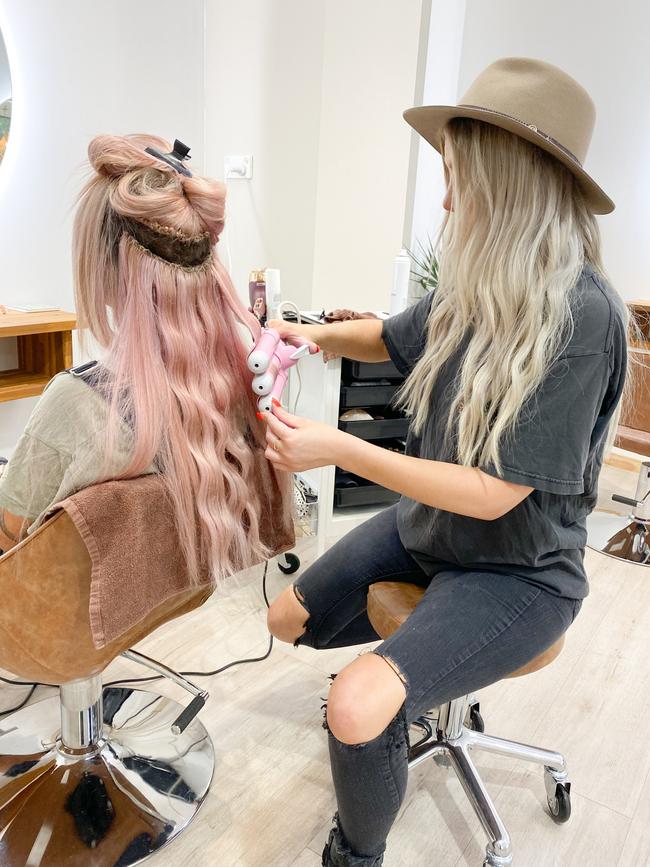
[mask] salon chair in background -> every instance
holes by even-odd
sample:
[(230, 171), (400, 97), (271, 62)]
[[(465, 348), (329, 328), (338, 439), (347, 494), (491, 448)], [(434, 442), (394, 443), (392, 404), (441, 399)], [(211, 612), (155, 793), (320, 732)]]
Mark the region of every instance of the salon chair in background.
[[(509, 835), (470, 755), (471, 749), (483, 750), (544, 765), (544, 779), (550, 816), (559, 824), (570, 818), (570, 785), (565, 759), (558, 753), (485, 734), (478, 705), (471, 696), (462, 696), (439, 708), (434, 730), (427, 716), (418, 721), (418, 726), (426, 732), (422, 741), (411, 748), (409, 756), (409, 769), (429, 759), (447, 756), (488, 838), (484, 867), (506, 867), (513, 862)], [(401, 626), (416, 607), (426, 590), (420, 586), (395, 582), (380, 582), (371, 586), (368, 597), (368, 616), (375, 630), (381, 638), (386, 639)], [(551, 663), (560, 653), (564, 644), (563, 635), (555, 644), (522, 668), (512, 673), (509, 677), (519, 677), (536, 671)]]
[[(193, 586), (184, 570), (170, 505), (158, 480), (151, 476), (127, 481), (108, 482), (75, 494), (44, 525), (0, 559), (0, 667), (21, 679), (60, 686), (59, 694), (0, 719), (0, 864), (7, 867), (122, 867), (139, 862), (181, 832), (189, 824), (209, 790), (214, 767), (213, 745), (207, 731), (196, 717), (208, 694), (176, 672), (130, 649), (163, 624), (199, 607), (214, 591), (209, 582)], [(185, 706), (153, 692), (127, 686), (102, 688), (102, 671), (120, 654), (152, 669), (192, 694)], [(146, 575), (137, 567), (146, 556)]]

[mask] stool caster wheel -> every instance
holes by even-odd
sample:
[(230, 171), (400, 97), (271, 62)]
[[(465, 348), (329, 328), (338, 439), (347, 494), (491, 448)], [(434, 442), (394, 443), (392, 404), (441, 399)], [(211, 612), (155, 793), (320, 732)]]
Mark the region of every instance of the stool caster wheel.
[(285, 562), (278, 561), (278, 567), (282, 573), (287, 575), (295, 573), (300, 568), (300, 560), (294, 553), (286, 553), (282, 556)]
[(571, 814), (570, 787), (570, 783), (557, 783), (555, 789), (555, 793), (553, 797), (547, 797), (547, 803), (551, 817), (555, 823), (560, 824), (567, 822)]
[(484, 721), (480, 712), (480, 706), (479, 702), (476, 702), (469, 706), (466, 717), (465, 722), (466, 727), (477, 732), (482, 733), (485, 731), (485, 726)]

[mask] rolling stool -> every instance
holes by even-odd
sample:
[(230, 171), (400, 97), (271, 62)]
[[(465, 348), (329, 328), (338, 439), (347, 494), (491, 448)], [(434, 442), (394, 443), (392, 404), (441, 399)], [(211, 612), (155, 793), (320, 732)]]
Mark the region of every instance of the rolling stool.
[[(409, 769), (428, 759), (442, 754), (448, 757), (489, 839), (483, 867), (503, 867), (512, 863), (511, 843), (508, 833), (470, 756), (470, 750), (475, 748), (534, 762), (544, 765), (544, 776), (550, 816), (558, 823), (566, 822), (570, 816), (570, 786), (565, 759), (561, 754), (484, 734), (478, 706), (470, 696), (461, 696), (440, 707), (434, 740), (426, 739), (410, 749)], [(380, 582), (371, 586), (368, 596), (368, 615), (372, 626), (382, 639), (388, 638), (405, 622), (425, 593), (425, 589), (416, 585), (393, 582)], [(509, 677), (517, 677), (539, 670), (552, 662), (562, 650), (564, 639), (563, 635), (557, 642), (525, 666), (512, 673)]]

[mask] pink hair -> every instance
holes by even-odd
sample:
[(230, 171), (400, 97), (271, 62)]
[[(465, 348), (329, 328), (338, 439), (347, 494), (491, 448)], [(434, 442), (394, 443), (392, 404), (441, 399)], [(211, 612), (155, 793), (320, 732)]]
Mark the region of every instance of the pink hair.
[[(171, 264), (149, 252), (118, 226), (120, 217), (171, 228), (192, 236), (207, 232), (214, 246), (224, 225), (225, 185), (211, 179), (183, 176), (143, 150), (149, 145), (169, 152), (169, 143), (152, 136), (133, 135), (124, 137), (98, 136), (89, 145), (89, 160), (95, 172), (81, 193), (74, 229), (75, 290), (81, 327), (86, 327), (107, 352), (103, 366), (111, 394), (107, 441), (108, 467), (122, 417), (130, 420), (134, 435), (132, 459), (120, 477), (137, 477), (153, 465), (164, 480), (174, 505), (181, 545), (193, 576), (208, 570), (215, 580), (269, 555), (259, 532), (264, 502), (255, 473), (255, 458), (264, 447), (262, 427), (255, 417), (255, 406), (239, 327), (243, 323), (256, 337), (260, 330), (256, 319), (244, 308), (214, 250), (205, 265), (193, 268)], [(289, 508), (287, 496), (279, 508)]]

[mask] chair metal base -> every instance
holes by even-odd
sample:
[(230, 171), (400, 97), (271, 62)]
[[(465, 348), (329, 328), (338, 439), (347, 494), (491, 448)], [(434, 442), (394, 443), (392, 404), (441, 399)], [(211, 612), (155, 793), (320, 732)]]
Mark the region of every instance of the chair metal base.
[(597, 509), (588, 516), (587, 523), (588, 547), (623, 561), (637, 563), (644, 566), (650, 566), (650, 461), (645, 461), (640, 465), (635, 498), (616, 494), (612, 495), (612, 500), (632, 507), (632, 514), (624, 515)]
[(193, 818), (208, 792), (214, 769), (213, 743), (202, 723), (195, 718), (181, 735), (172, 734), (172, 724), (183, 710), (182, 705), (154, 693), (126, 688), (105, 688), (103, 692), (103, 726), (96, 743), (86, 748), (72, 749), (61, 743), (61, 704), (58, 696), (36, 703), (0, 721), (0, 863), (5, 867), (123, 867), (140, 863), (179, 834)]
[[(484, 864), (493, 867), (505, 867), (513, 863), (510, 838), (505, 827), (470, 755), (470, 750), (477, 749), (534, 762), (543, 765), (546, 790), (551, 816), (556, 821), (566, 821), (570, 813), (568, 798), (570, 787), (565, 759), (558, 753), (488, 735), (470, 729), (464, 724), (470, 703), (467, 696), (455, 700), (440, 708), (435, 738), (420, 743), (411, 750), (409, 757), (409, 770), (429, 758), (446, 758), (454, 769), (472, 806), (488, 838)], [(559, 813), (556, 803), (558, 785), (567, 794)]]
[(612, 557), (628, 562), (633, 562), (643, 566), (650, 566), (650, 521), (637, 518), (632, 515), (619, 515), (611, 512), (596, 510), (587, 517), (588, 547)]

